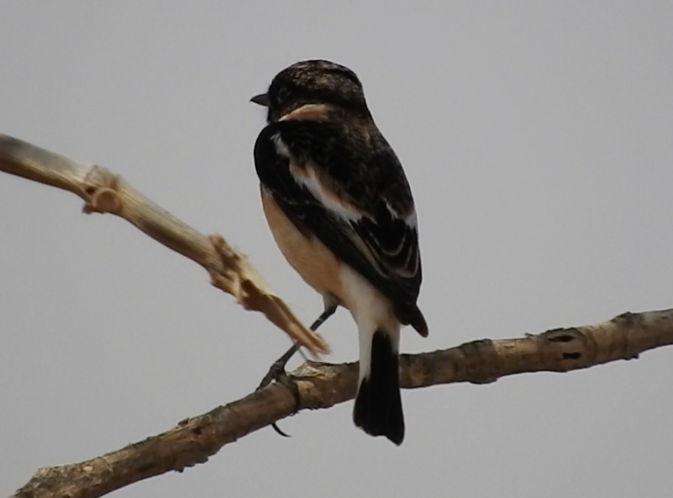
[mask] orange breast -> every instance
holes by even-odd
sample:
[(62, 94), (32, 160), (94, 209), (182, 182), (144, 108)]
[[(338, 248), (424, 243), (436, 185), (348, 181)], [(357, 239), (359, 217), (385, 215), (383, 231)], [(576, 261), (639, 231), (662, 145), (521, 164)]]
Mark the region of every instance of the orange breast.
[(284, 214), (269, 192), (262, 188), (262, 204), (266, 218), (273, 236), (281, 251), (289, 263), (310, 286), (323, 295), (330, 294), (343, 304), (343, 287), (341, 281), (341, 264), (327, 247), (315, 237), (305, 237)]

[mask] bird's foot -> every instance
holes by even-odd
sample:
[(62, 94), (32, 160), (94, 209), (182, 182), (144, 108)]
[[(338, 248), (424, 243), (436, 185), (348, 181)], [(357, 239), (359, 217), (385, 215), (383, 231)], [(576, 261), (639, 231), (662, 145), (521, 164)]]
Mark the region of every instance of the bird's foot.
[[(257, 390), (261, 390), (267, 386), (273, 381), (280, 383), (290, 390), (295, 400), (295, 414), (298, 409), (300, 404), (300, 396), (297, 384), (287, 373), (286, 366), (289, 361), (300, 349), (300, 345), (297, 342), (273, 363), (259, 385)], [(337, 305), (330, 303), (310, 327), (311, 331), (316, 331), (324, 321), (328, 319), (337, 310)], [(279, 428), (275, 422), (271, 424), (274, 430), (283, 437), (291, 437)]]
[[(296, 342), (292, 347), (273, 363), (256, 390), (260, 390), (269, 385), (273, 381), (280, 383), (289, 389), (295, 400), (295, 413), (299, 406), (300, 400), (298, 387), (295, 381), (287, 374), (286, 367), (288, 362), (300, 347)], [(274, 430), (280, 435), (286, 437), (291, 437), (279, 428), (275, 422), (271, 424)]]

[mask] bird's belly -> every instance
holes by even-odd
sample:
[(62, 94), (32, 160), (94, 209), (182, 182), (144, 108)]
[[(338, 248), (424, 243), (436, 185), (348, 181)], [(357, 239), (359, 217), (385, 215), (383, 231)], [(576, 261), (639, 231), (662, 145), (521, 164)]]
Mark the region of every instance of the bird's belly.
[(262, 188), (262, 204), (265, 215), (274, 239), (288, 262), (311, 287), (324, 296), (329, 295), (336, 298), (341, 304), (345, 304), (341, 279), (341, 264), (334, 255), (317, 237), (305, 236), (297, 228), (286, 216), (268, 191)]

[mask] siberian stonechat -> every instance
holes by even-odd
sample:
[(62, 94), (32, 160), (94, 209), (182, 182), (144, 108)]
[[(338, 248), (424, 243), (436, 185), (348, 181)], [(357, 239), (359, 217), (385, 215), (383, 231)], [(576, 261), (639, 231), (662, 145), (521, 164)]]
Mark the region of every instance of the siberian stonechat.
[(411, 191), (400, 161), (375, 124), (365, 100), (362, 84), (353, 71), (341, 65), (322, 60), (311, 60), (296, 63), (282, 71), (274, 78), (267, 92), (250, 99), (268, 109), (266, 126), (258, 136), (254, 149), (256, 170), (260, 180), (263, 210), (274, 238), (285, 258), (307, 283), (322, 295), (326, 307), (319, 324), (339, 306), (347, 307), (357, 324), (359, 335), (359, 381), (353, 416), (355, 424), (372, 436), (385, 436), (397, 445), (402, 443), (405, 431), (399, 384), (399, 346), (401, 326), (409, 324), (423, 336), (428, 336), (428, 326), (416, 303), (422, 278), (417, 219)]

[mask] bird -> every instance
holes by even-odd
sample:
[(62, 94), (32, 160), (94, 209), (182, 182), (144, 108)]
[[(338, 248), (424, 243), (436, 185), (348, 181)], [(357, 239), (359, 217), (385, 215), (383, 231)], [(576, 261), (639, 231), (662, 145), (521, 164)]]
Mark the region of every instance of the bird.
[(353, 412), (353, 422), (368, 435), (385, 437), (398, 446), (404, 441), (405, 427), (399, 381), (399, 347), (401, 326), (410, 325), (423, 337), (428, 336), (428, 325), (417, 304), (422, 278), (417, 216), (411, 190), (399, 159), (376, 125), (367, 105), (362, 83), (350, 68), (326, 60), (304, 60), (291, 65), (274, 76), (266, 92), (252, 97), (250, 101), (266, 108), (266, 123), (254, 145), (254, 164), (259, 179), (262, 207), (272, 235), (285, 258), (304, 281), (322, 296), (325, 309), (311, 328), (316, 328), (340, 306), (348, 309), (357, 326), (359, 339), (359, 368), (357, 392)]

